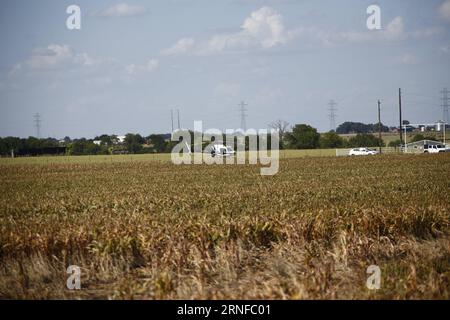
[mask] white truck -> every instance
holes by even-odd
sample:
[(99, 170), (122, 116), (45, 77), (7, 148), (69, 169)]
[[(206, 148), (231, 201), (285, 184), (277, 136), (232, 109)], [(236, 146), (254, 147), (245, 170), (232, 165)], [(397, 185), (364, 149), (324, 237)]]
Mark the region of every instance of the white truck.
[(430, 145), (432, 144), (425, 144), (424, 147), (424, 153), (442, 153), (450, 151), (442, 144)]

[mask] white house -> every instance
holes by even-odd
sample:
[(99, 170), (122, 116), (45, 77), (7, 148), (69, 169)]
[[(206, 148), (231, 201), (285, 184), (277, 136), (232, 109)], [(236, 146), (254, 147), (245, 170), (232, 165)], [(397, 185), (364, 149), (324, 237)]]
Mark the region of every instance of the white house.
[(125, 141), (125, 136), (117, 136), (117, 142), (120, 143), (124, 143)]

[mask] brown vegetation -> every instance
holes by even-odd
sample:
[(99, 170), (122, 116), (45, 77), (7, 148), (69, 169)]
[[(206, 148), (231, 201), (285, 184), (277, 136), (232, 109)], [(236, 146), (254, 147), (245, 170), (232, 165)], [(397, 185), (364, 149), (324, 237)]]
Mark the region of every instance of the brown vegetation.
[[(388, 156), (362, 158), (282, 159), (279, 173), (272, 177), (261, 177), (257, 166), (212, 166), (202, 165), (178, 166), (161, 162), (80, 163), (0, 165), (0, 298), (40, 298), (230, 299), (234, 298), (307, 299), (379, 298), (394, 299), (449, 299), (450, 261), (450, 155)], [(66, 267), (73, 264), (80, 266), (82, 271), (81, 291), (66, 289)], [(373, 264), (380, 266), (382, 273), (381, 289), (373, 292), (366, 288), (366, 268)]]

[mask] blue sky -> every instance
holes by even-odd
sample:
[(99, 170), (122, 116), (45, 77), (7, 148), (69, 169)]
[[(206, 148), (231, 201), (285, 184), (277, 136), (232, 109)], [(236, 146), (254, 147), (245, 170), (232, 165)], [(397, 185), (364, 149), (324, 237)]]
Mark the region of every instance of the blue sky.
[[(334, 0), (241, 0), (87, 1), (39, 1), (5, 0), (0, 5), (0, 136), (35, 136), (33, 114), (40, 113), (42, 118), (42, 136), (63, 137), (92, 137), (104, 133), (112, 134), (170, 132), (170, 109), (180, 109), (182, 127), (192, 128), (194, 120), (204, 120), (204, 128), (238, 128), (240, 124), (238, 103), (243, 100), (248, 104), (247, 127), (266, 128), (268, 123), (280, 119), (294, 123), (308, 123), (323, 131), (329, 130), (327, 104), (332, 98), (338, 103), (337, 124), (346, 121), (377, 122), (376, 101), (382, 100), (382, 121), (389, 125), (397, 125), (397, 90), (401, 86), (404, 92), (404, 117), (412, 122), (432, 122), (443, 118), (439, 91), (450, 86), (450, 0), (400, 0), (396, 1)], [(382, 30), (369, 31), (366, 26), (366, 8), (372, 4), (380, 5)], [(66, 9), (71, 3), (81, 7), (81, 30), (67, 30), (66, 25)]]

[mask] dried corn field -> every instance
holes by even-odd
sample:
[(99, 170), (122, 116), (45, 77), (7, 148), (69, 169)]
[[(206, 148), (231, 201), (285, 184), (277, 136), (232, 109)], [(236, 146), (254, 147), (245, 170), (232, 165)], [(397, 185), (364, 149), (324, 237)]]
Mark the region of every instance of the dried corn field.
[[(183, 299), (232, 299), (236, 298), (275, 299), (337, 299), (356, 298), (409, 299), (450, 298), (450, 155), (386, 156), (364, 158), (319, 158), (285, 159), (280, 162), (280, 173), (271, 177), (261, 177), (257, 166), (210, 166), (204, 165), (176, 166), (166, 161), (146, 161), (46, 163), (0, 163), (0, 298), (42, 298)], [(66, 267), (77, 264), (81, 269), (81, 290), (66, 289)], [(368, 265), (378, 265), (381, 270), (381, 289), (369, 291), (366, 286)]]

